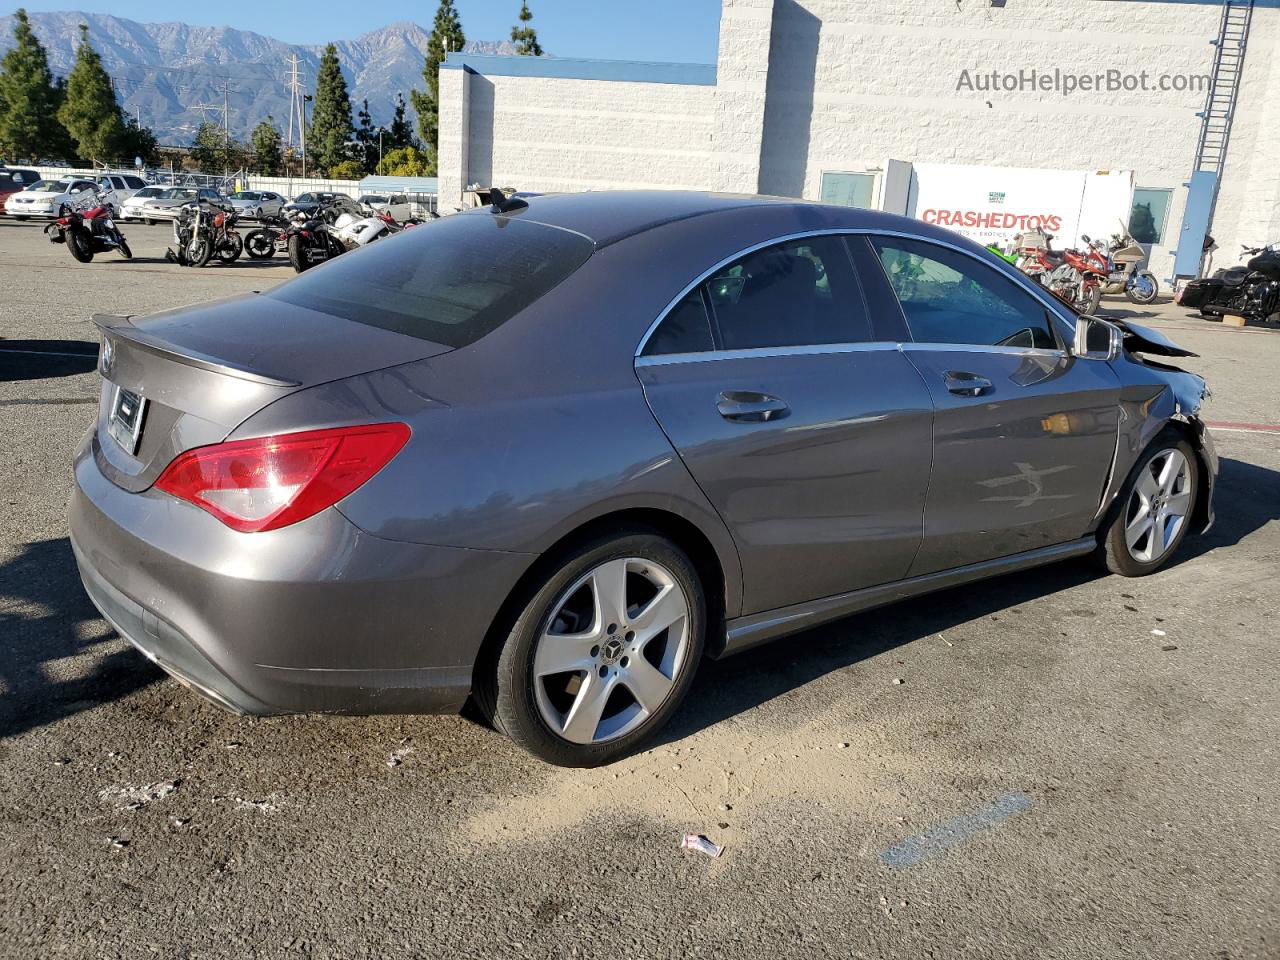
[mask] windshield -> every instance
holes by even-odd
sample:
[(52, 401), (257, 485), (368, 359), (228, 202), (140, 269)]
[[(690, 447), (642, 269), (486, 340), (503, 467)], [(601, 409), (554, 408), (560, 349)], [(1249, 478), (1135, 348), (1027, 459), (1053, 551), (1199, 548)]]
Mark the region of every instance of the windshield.
[(39, 181), (30, 188), (30, 192), (53, 193), (57, 194), (68, 192), (71, 186), (71, 181), (67, 180), (60, 180), (56, 181), (46, 180)]
[(368, 204), (379, 203), (383, 203), (387, 202), (387, 197), (383, 195), (367, 195), (361, 198), (361, 202)]
[(170, 188), (163, 191), (159, 196), (162, 199), (177, 199), (194, 198), (196, 195), (196, 190), (189, 188)]
[(459, 215), (420, 227), (343, 256), (271, 290), (266, 296), (338, 317), (458, 348), (480, 339), (550, 291), (582, 265), (594, 251), (594, 242), (578, 234), (539, 224), (486, 215)]
[(311, 203), (318, 202), (319, 196), (318, 194), (308, 193), (304, 193), (295, 198), (295, 203)]
[(242, 191), (232, 193), (230, 199), (237, 199), (255, 201), (261, 199), (261, 194), (256, 192)]

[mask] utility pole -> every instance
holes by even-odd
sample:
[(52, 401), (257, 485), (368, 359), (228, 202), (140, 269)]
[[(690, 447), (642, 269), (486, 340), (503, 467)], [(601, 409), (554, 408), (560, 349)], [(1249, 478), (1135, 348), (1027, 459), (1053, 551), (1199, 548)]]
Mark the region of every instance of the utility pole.
[(311, 98), (304, 93), (303, 78), (299, 70), (300, 58), (294, 53), (287, 60), (289, 71), (285, 82), (290, 94), (290, 105), (289, 126), (286, 136), (286, 149), (291, 149), (294, 143), (295, 118), (302, 163), (302, 175), (306, 174), (305, 115), (305, 102)]

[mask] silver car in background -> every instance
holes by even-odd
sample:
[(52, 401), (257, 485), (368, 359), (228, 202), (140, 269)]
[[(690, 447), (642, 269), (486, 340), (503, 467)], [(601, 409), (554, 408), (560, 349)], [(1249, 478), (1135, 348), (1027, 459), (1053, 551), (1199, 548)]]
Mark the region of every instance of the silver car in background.
[(277, 216), (287, 200), (280, 195), (269, 191), (238, 191), (229, 195), (227, 199), (230, 205), (238, 215), (244, 218), (258, 219)]
[(628, 754), (673, 716), (704, 656), (719, 657), (881, 604), (1057, 560), (1092, 555), (1105, 570), (1132, 577), (1160, 570), (1187, 536), (1210, 525), (1217, 455), (1199, 414), (1206, 383), (1169, 362), (1185, 352), (1154, 331), (1078, 316), (990, 252), (942, 228), (874, 211), (744, 197), (640, 192), (505, 198), (342, 256), (269, 291), (140, 318), (103, 317), (99, 417), (76, 457), (70, 536), (88, 595), (120, 633), (185, 684), (226, 707), (250, 713), (456, 711), (468, 697), (519, 745), (556, 764), (595, 765)]

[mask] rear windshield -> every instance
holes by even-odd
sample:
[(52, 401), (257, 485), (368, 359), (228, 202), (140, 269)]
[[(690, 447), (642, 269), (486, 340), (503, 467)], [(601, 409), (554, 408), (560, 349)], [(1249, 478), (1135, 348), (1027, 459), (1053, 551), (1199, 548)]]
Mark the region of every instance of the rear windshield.
[(595, 245), (584, 236), (553, 227), (488, 215), (454, 215), (342, 256), (271, 290), (266, 296), (328, 314), (453, 347), (461, 347), (480, 339), (551, 290), (590, 258)]

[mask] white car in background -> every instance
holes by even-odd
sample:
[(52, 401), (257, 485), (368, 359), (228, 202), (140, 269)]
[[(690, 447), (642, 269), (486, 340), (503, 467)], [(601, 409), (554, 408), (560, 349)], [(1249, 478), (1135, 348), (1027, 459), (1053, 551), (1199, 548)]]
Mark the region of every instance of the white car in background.
[(119, 219), (124, 220), (143, 220), (143, 211), (147, 201), (161, 195), (168, 188), (152, 185), (140, 189), (126, 200), (121, 207)]
[(41, 179), (21, 192), (11, 195), (6, 202), (6, 209), (9, 214), (19, 219), (30, 217), (57, 217), (83, 200), (86, 193), (97, 190), (97, 184), (92, 180), (81, 178)]
[(284, 197), (273, 192), (265, 191), (237, 191), (229, 196), (230, 203), (240, 217), (260, 219), (264, 216), (274, 216), (279, 214), (282, 207), (287, 201)]
[(126, 200), (146, 185), (137, 175), (105, 174), (94, 178), (81, 177), (41, 180), (22, 192), (10, 196), (6, 202), (6, 210), (16, 218), (37, 217), (57, 218), (64, 212), (84, 203), (87, 193), (97, 193), (101, 202), (111, 207), (116, 214), (121, 210)]
[(358, 202), (371, 213), (389, 213), (398, 222), (404, 222), (414, 215), (413, 205), (408, 196), (404, 194), (392, 193), (394, 194), (366, 194), (359, 197)]

